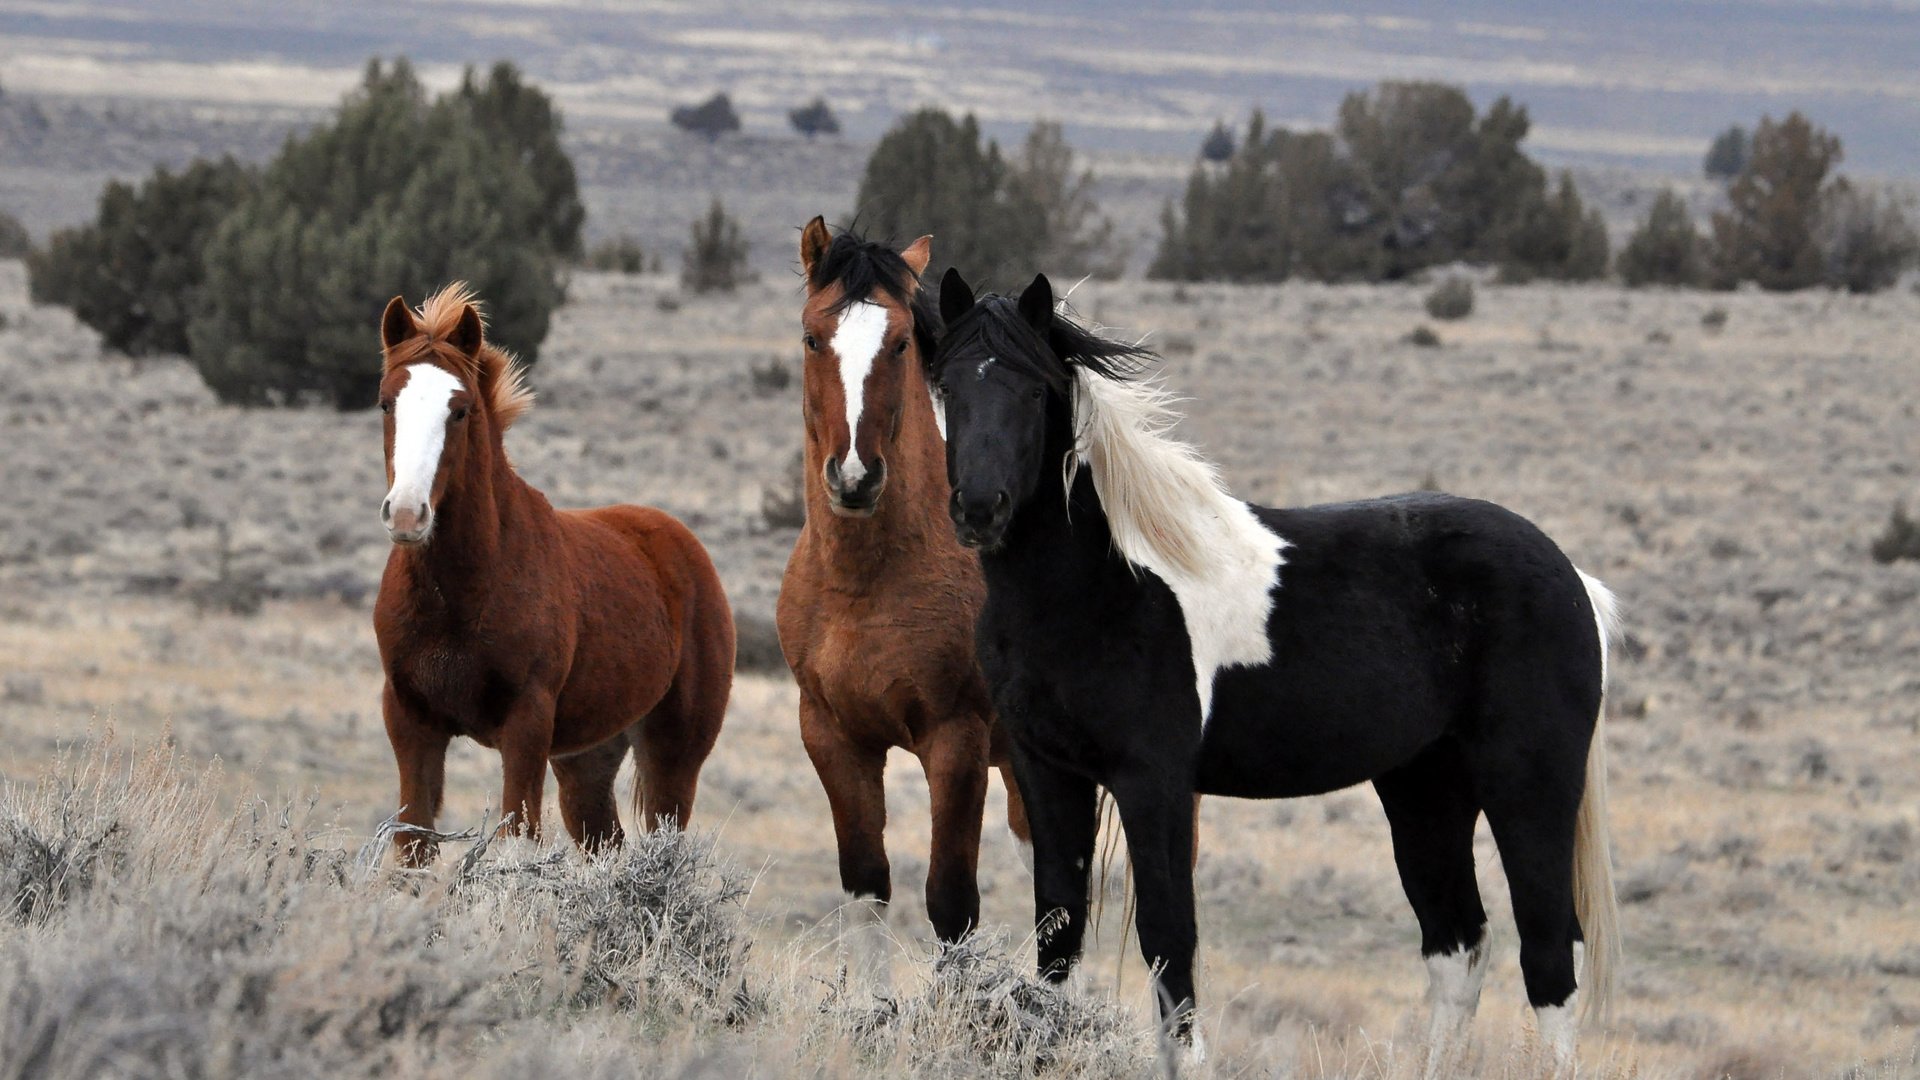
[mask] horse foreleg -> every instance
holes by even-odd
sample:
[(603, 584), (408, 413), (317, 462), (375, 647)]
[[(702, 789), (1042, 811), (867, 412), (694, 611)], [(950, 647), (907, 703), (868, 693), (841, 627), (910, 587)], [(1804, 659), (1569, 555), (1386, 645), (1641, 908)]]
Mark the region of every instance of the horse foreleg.
[(537, 840), (539, 836), (545, 783), (552, 744), (554, 701), (548, 694), (535, 692), (525, 696), (511, 707), (496, 737), (502, 759), (503, 775), (501, 806), (503, 817), (501, 830), (509, 835), (525, 835)]
[(1032, 839), (1036, 928), (1039, 974), (1049, 982), (1064, 983), (1079, 959), (1087, 923), (1089, 877), (1098, 828), (1095, 785), (1091, 780), (1033, 759), (1016, 748), (1014, 767)]
[(1193, 883), (1194, 797), (1189, 788), (1169, 784), (1170, 771), (1158, 769), (1133, 776), (1117, 777), (1109, 784), (1121, 815), (1134, 875), (1136, 898), (1136, 929), (1146, 964), (1157, 971), (1160, 1017), (1179, 1040), (1193, 1045), (1193, 1011), (1196, 1003), (1192, 968), (1197, 939)]
[(884, 923), (891, 897), (890, 867), (884, 844), (886, 812), (884, 786), (885, 750), (852, 742), (824, 703), (803, 692), (800, 704), (800, 724), (803, 743), (828, 797), (836, 836), (841, 883), (850, 900), (842, 915), (862, 922), (844, 935), (853, 952), (852, 967), (882, 992), (891, 987), (890, 960), (885, 949)]
[[(444, 792), (444, 764), (450, 737), (444, 732), (422, 722), (404, 707), (389, 683), (384, 689), (382, 697), (383, 717), (399, 773), (399, 823), (429, 830), (434, 825)], [(431, 863), (437, 854), (437, 845), (403, 828), (393, 834), (392, 843), (402, 865), (416, 868)]]
[(984, 720), (953, 718), (933, 734), (919, 754), (929, 784), (932, 818), (930, 863), (926, 886), (927, 910), (937, 936), (944, 942), (955, 942), (978, 924), (979, 910), (977, 867), (987, 782), (988, 737)]

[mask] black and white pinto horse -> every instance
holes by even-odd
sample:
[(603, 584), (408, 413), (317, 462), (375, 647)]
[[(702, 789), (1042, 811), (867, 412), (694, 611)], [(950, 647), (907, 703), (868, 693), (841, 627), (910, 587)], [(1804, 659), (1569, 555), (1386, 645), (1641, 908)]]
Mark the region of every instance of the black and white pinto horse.
[(930, 365), (930, 384), (944, 411), (953, 518), (961, 542), (980, 549), (988, 596), (976, 630), (980, 660), (1013, 743), (1016, 775), (1032, 822), (1037, 920), (1058, 926), (1039, 945), (1041, 974), (1064, 980), (1081, 951), (1097, 825), (1096, 785), (1116, 799), (1133, 864), (1140, 948), (1159, 973), (1162, 1021), (1192, 1040), (1196, 925), (1192, 872), (1196, 794), (1265, 798), (1308, 796), (1371, 781), (1387, 813), (1398, 872), (1422, 930), (1435, 1054), (1463, 1034), (1477, 1004), (1487, 962), (1486, 918), (1474, 873), (1473, 832), (1485, 812), (1509, 879), (1525, 985), (1541, 1038), (1561, 1064), (1572, 1062), (1577, 943), (1584, 941), (1588, 1010), (1604, 1009), (1618, 949), (1607, 830), (1604, 742), (1597, 738), (1614, 599), (1529, 521), (1487, 502), (1427, 493), (1300, 509), (1259, 508), (1231, 497), (1211, 464), (1169, 435), (1170, 399), (1138, 375), (1151, 353), (1100, 337), (1058, 313), (1044, 275), (1018, 297), (975, 296), (956, 272), (947, 272), (940, 299), (947, 330)]

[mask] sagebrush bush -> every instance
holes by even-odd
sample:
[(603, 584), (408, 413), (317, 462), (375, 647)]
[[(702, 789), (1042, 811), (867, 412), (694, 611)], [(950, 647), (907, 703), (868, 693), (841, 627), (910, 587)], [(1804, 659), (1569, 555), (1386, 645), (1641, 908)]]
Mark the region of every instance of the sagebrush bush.
[(589, 860), (566, 841), (447, 841), (435, 869), (406, 872), (384, 866), (389, 838), (379, 830), (358, 847), (306, 802), (250, 800), (222, 811), (222, 778), (161, 747), (135, 756), (101, 743), (56, 765), (30, 786), (0, 786), (0, 879), (10, 896), (35, 896), (0, 922), (0, 1078), (166, 1080), (178, 1077), (614, 1077), (877, 1074), (907, 1078), (1146, 1075), (1155, 1068), (1151, 1028), (1103, 996), (1078, 998), (1037, 982), (1003, 940), (975, 937), (947, 951), (918, 984), (887, 1000), (855, 993), (820, 969), (821, 942), (804, 938), (775, 958), (751, 953), (744, 881), (715, 860), (708, 839), (671, 830), (631, 837), (623, 848)]
[(597, 243), (586, 255), (585, 264), (593, 270), (634, 275), (644, 273), (648, 269), (647, 258), (640, 242), (629, 235), (623, 235)]
[(1908, 516), (1904, 505), (1895, 505), (1885, 528), (1870, 544), (1870, 553), (1876, 562), (1886, 564), (1905, 559), (1920, 560), (1920, 523)]
[(1835, 183), (1824, 199), (1819, 227), (1819, 241), (1825, 261), (1825, 277), (1829, 285), (1856, 293), (1870, 293), (1893, 286), (1905, 269), (1920, 260), (1920, 239), (1895, 200), (1878, 193), (1864, 192), (1843, 179)]
[(1472, 313), (1475, 301), (1475, 293), (1472, 280), (1458, 275), (1446, 277), (1425, 296), (1424, 307), (1431, 317), (1442, 320), (1455, 320), (1464, 318)]

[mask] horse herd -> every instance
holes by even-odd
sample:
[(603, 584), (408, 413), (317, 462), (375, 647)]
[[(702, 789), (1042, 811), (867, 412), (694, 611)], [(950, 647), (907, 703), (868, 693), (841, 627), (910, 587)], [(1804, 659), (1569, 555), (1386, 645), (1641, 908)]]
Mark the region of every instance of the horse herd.
[[(1572, 1063), (1577, 975), (1589, 1012), (1604, 1008), (1618, 954), (1600, 719), (1614, 598), (1526, 519), (1486, 502), (1429, 493), (1291, 510), (1253, 506), (1228, 494), (1214, 466), (1170, 434), (1170, 400), (1143, 374), (1152, 354), (1076, 324), (1041, 275), (1016, 296), (976, 295), (957, 271), (924, 288), (930, 237), (898, 251), (813, 219), (800, 234), (806, 518), (783, 579), (776, 623), (799, 689), (799, 733), (831, 804), (842, 885), (857, 908), (883, 920), (891, 894), (882, 773), (889, 748), (910, 750), (926, 769), (933, 822), (925, 905), (937, 937), (953, 942), (979, 922), (976, 870), (989, 768), (1006, 776), (1008, 822), (1032, 869), (1041, 976), (1065, 981), (1082, 951), (1102, 788), (1116, 802), (1131, 858), (1141, 953), (1156, 973), (1161, 1022), (1196, 1051), (1194, 870), (1200, 795), (1285, 799), (1372, 782), (1388, 817), (1396, 866), (1420, 927), (1435, 1051), (1461, 1039), (1480, 998), (1489, 938), (1474, 869), (1473, 832), (1484, 812), (1508, 875), (1525, 987), (1542, 1041), (1560, 1065)], [(393, 543), (374, 615), (385, 678), (383, 710), (401, 781), (397, 856), (411, 866), (429, 862), (449, 740), (461, 735), (500, 751), (507, 827), (537, 832), (549, 764), (567, 832), (589, 852), (621, 841), (613, 779), (629, 751), (637, 763), (636, 815), (644, 826), (691, 817), (700, 769), (718, 738), (731, 687), (735, 642), (729, 605), (707, 553), (687, 528), (660, 510), (631, 506), (557, 511), (507, 463), (502, 434), (533, 401), (516, 361), (487, 340), (475, 297), (456, 284), (413, 310), (397, 296), (383, 314), (381, 398), (389, 490), (380, 511)]]

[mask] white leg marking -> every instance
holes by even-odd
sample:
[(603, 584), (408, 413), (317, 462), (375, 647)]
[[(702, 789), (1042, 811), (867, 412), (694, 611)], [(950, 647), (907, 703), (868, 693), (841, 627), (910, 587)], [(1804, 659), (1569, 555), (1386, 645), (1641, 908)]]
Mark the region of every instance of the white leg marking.
[(1430, 1008), (1429, 1044), (1436, 1052), (1449, 1046), (1465, 1033), (1477, 1008), (1486, 974), (1489, 937), (1483, 924), (1479, 939), (1473, 947), (1426, 957), (1429, 974), (1428, 1003)]
[(1191, 1041), (1185, 1049), (1184, 1064), (1186, 1070), (1196, 1070), (1207, 1062), (1208, 1053), (1204, 1037), (1196, 1018), (1190, 1033)]
[(450, 373), (431, 364), (421, 363), (409, 366), (407, 381), (398, 394), (394, 406), (393, 486), (386, 497), (392, 506), (412, 508), (428, 504), (444, 447), (451, 397), (463, 387), (461, 381)]
[(856, 987), (864, 986), (877, 996), (891, 998), (893, 943), (887, 927), (888, 905), (872, 899), (850, 897), (842, 909), (842, 938), (848, 957), (848, 965), (852, 983)]
[(840, 361), (840, 372), (847, 413), (849, 447), (846, 459), (841, 465), (841, 474), (845, 484), (857, 484), (867, 471), (858, 454), (857, 441), (860, 419), (864, 403), (865, 383), (884, 340), (889, 323), (887, 308), (870, 301), (861, 301), (850, 306), (842, 314), (830, 344)]
[(1020, 839), (1016, 834), (1014, 838), (1017, 853), (1030, 879), (1035, 875), (1035, 857), (1032, 842)]
[(1542, 1045), (1551, 1052), (1556, 1072), (1560, 1075), (1571, 1075), (1574, 1062), (1577, 1027), (1576, 991), (1562, 1005), (1542, 1007), (1536, 1010), (1537, 1028)]

